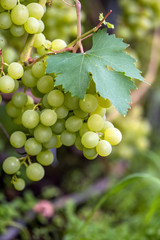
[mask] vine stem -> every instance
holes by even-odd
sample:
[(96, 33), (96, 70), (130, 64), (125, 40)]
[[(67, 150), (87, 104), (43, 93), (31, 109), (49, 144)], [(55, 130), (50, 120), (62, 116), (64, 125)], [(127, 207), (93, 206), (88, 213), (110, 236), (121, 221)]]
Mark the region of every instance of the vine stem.
[[(76, 5), (77, 19), (77, 29), (78, 37), (81, 37), (81, 4), (79, 0), (75, 0)], [(80, 48), (81, 53), (84, 53), (83, 44), (82, 46), (81, 38), (77, 43), (75, 49), (76, 51), (78, 47), (79, 48)]]
[[(21, 63), (28, 62), (28, 61), (30, 58), (31, 53), (33, 45), (35, 38), (36, 35), (34, 33), (33, 35), (29, 34), (26, 41), (25, 46), (22, 52), (21, 51), (20, 60)], [(39, 0), (39, 4), (44, 8), (46, 4), (46, 1), (48, 0)]]

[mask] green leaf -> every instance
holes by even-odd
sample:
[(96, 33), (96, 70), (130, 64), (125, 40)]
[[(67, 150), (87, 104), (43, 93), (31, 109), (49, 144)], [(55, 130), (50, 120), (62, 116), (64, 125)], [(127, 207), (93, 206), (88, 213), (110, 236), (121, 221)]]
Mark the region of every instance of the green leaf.
[(91, 79), (89, 74), (92, 74), (92, 78), (96, 85), (96, 89), (103, 98), (108, 98), (116, 108), (121, 114), (125, 115), (131, 101), (130, 94), (130, 89), (135, 89), (135, 85), (130, 79), (133, 78), (143, 81), (143, 77), (140, 75), (140, 71), (135, 67), (135, 60), (123, 51), (128, 45), (122, 42), (122, 39), (116, 38), (115, 35), (111, 35), (107, 34), (105, 29), (99, 31), (93, 35), (93, 47), (88, 51), (84, 53), (74, 53), (66, 52), (54, 55), (48, 57), (47, 62), (47, 73), (54, 73), (57, 75), (55, 85), (62, 85), (65, 91), (71, 92), (71, 94), (80, 98), (84, 98), (84, 96), (89, 85)]

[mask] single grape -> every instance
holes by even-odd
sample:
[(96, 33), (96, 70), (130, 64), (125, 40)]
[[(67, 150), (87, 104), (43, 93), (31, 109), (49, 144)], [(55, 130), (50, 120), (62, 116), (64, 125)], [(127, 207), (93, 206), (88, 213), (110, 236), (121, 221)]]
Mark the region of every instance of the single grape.
[(31, 70), (34, 77), (36, 78), (40, 78), (44, 76), (45, 74), (45, 70), (46, 68), (44, 63), (40, 61), (38, 62), (37, 62), (32, 66), (32, 70)]
[(47, 98), (48, 94), (45, 94), (42, 98), (41, 103), (42, 101), (42, 105), (46, 108), (50, 109), (51, 107), (48, 103)]
[(32, 110), (28, 110), (24, 112), (22, 116), (22, 122), (23, 126), (29, 129), (35, 128), (38, 124), (39, 122), (39, 115), (36, 111)]
[(84, 99), (80, 99), (79, 101), (79, 105), (82, 111), (86, 112), (87, 113), (93, 112), (96, 108), (97, 108), (98, 104), (97, 100), (95, 96), (91, 94), (86, 94)]
[(52, 136), (48, 142), (44, 143), (43, 144), (44, 147), (48, 149), (51, 149), (55, 147), (58, 141), (57, 136), (54, 134), (52, 134)]
[(59, 134), (58, 136), (57, 134), (57, 145), (56, 143), (55, 148), (60, 148), (62, 145), (61, 139)]
[(122, 139), (122, 135), (120, 131), (116, 128), (110, 127), (112, 128), (107, 128), (104, 132), (104, 139), (110, 143), (112, 145), (117, 145)]
[(74, 112), (72, 113), (76, 114), (74, 115), (80, 118), (86, 118), (88, 115), (89, 114), (84, 112), (79, 108), (72, 111)]
[(77, 149), (81, 151), (83, 150), (83, 146), (81, 142), (81, 138), (79, 134), (77, 134), (76, 137), (75, 143), (74, 144)]
[(26, 22), (25, 21), (24, 27), (27, 33), (28, 32), (30, 34), (34, 34), (38, 33), (39, 27), (39, 23), (37, 19), (33, 17), (29, 17)]
[(54, 159), (54, 156), (52, 152), (48, 150), (46, 150), (41, 152), (36, 156), (37, 161), (42, 165), (45, 166), (51, 165)]
[(10, 142), (12, 146), (16, 148), (20, 148), (23, 147), (26, 141), (26, 136), (23, 132), (19, 131), (15, 131), (15, 132), (11, 134), (10, 138)]
[(21, 165), (18, 159), (19, 158), (13, 157), (9, 157), (5, 159), (2, 166), (5, 173), (10, 174), (15, 174), (19, 169)]
[(34, 136), (37, 141), (41, 143), (45, 143), (49, 141), (51, 139), (52, 135), (52, 131), (50, 127), (45, 126), (41, 124), (39, 124), (34, 130)]
[(51, 127), (52, 131), (56, 134), (61, 134), (65, 129), (65, 119), (58, 119), (54, 125), (52, 126)]
[(25, 23), (27, 20), (29, 16), (29, 14), (28, 10), (26, 6), (21, 4), (16, 5), (12, 10), (11, 13), (11, 18), (14, 24), (18, 25), (22, 25), (25, 24)]
[(71, 132), (77, 132), (82, 127), (83, 121), (82, 119), (75, 116), (72, 116), (70, 117), (66, 120), (65, 125), (66, 129)]
[(16, 37), (20, 37), (24, 35), (25, 31), (23, 25), (18, 25), (20, 26), (13, 24), (12, 25), (10, 29), (11, 34)]
[(44, 168), (38, 163), (33, 163), (29, 165), (26, 169), (26, 174), (28, 178), (32, 181), (40, 181), (44, 176)]
[(11, 101), (7, 103), (9, 104), (6, 105), (6, 111), (8, 115), (9, 116), (13, 118), (15, 118), (19, 116), (20, 114), (21, 116), (22, 110), (23, 109), (18, 108), (15, 106), (14, 105)]
[(22, 191), (25, 187), (25, 182), (22, 178), (18, 178), (13, 182), (14, 188), (18, 191)]
[(54, 107), (59, 107), (63, 104), (64, 100), (64, 94), (59, 90), (53, 90), (50, 92), (49, 93), (47, 97), (47, 100), (49, 104), (50, 105)]
[(31, 69), (27, 69), (27, 71), (26, 69), (22, 78), (22, 83), (26, 86), (31, 88), (36, 86), (37, 82), (37, 80), (32, 74)]
[(14, 79), (18, 79), (22, 77), (24, 72), (23, 68), (21, 64), (17, 62), (12, 62), (8, 67), (8, 74)]
[(57, 115), (55, 111), (50, 109), (45, 109), (41, 112), (40, 116), (40, 120), (43, 125), (48, 126), (52, 126), (57, 120)]
[(18, 108), (22, 108), (27, 102), (27, 95), (23, 92), (16, 92), (12, 97), (12, 103)]
[(102, 117), (104, 117), (106, 113), (106, 108), (104, 108), (99, 105), (98, 105), (95, 111), (94, 111), (90, 114), (97, 114), (101, 116)]
[(56, 39), (52, 41), (52, 49), (55, 51), (61, 50), (65, 48), (67, 45), (65, 41), (61, 39)]
[(112, 151), (112, 147), (110, 143), (108, 141), (104, 140), (100, 140), (97, 145), (96, 148), (97, 153), (101, 156), (104, 157), (108, 156), (111, 152)]
[(54, 81), (52, 76), (46, 75), (42, 77), (37, 81), (37, 88), (40, 92), (44, 94), (50, 92), (54, 87)]
[(17, 60), (18, 60), (18, 54), (14, 48), (12, 47), (5, 47), (3, 50), (3, 61), (8, 64), (9, 64)]
[(55, 113), (56, 111), (57, 117), (58, 119), (62, 119), (66, 117), (68, 115), (69, 111), (64, 105), (59, 106), (61, 107), (56, 108)]
[(96, 148), (87, 148), (83, 147), (83, 155), (88, 159), (92, 159), (96, 158), (98, 154), (97, 155)]
[(97, 143), (98, 145), (99, 140), (99, 136), (95, 133), (91, 131), (87, 131), (89, 132), (84, 133), (82, 137), (81, 141), (84, 146), (84, 147), (88, 148), (92, 148), (96, 147)]
[(25, 143), (24, 147), (27, 154), (33, 156), (35, 156), (41, 152), (42, 148), (41, 142), (40, 144), (35, 138), (29, 138)]
[(0, 29), (9, 29), (11, 27), (12, 23), (10, 15), (8, 12), (4, 12), (0, 13)]
[(29, 12), (29, 16), (32, 17), (33, 17), (39, 20), (40, 19), (41, 19), (44, 13), (44, 9), (43, 8), (40, 4), (36, 3), (31, 3), (27, 5), (28, 10)]
[(36, 34), (35, 39), (33, 45), (33, 47), (38, 48), (42, 46), (44, 44), (45, 44), (46, 39), (43, 33), (38, 33), (40, 34)]
[(38, 34), (43, 32), (45, 28), (45, 26), (42, 20), (38, 20), (39, 24), (39, 28), (37, 34), (38, 32)]
[(88, 123), (87, 121), (88, 127), (91, 131), (100, 132), (102, 129), (104, 125), (104, 121), (102, 117), (101, 116), (97, 114), (95, 114), (91, 115), (88, 119)]
[(114, 129), (114, 125), (110, 122), (108, 121), (104, 121), (104, 125), (102, 130), (101, 131), (103, 134), (104, 132), (107, 128), (113, 127)]
[(70, 110), (74, 110), (79, 108), (79, 101), (78, 97), (74, 96), (72, 96), (70, 92), (67, 92), (64, 96), (64, 106), (68, 108)]
[(12, 79), (9, 75), (5, 75), (1, 77), (0, 78), (0, 91), (2, 91), (4, 93), (10, 93), (14, 90), (15, 86), (15, 82), (13, 78)]
[(61, 135), (60, 137), (62, 144), (66, 145), (64, 146), (69, 146), (73, 145), (76, 139), (76, 134), (74, 133), (72, 133), (66, 130), (64, 130)]
[(1, 2), (0, 2), (2, 7), (7, 10), (10, 10), (16, 6), (17, 2), (17, 0), (1, 0)]
[(82, 137), (84, 133), (85, 133), (89, 131), (90, 131), (88, 127), (87, 123), (83, 123), (82, 126), (79, 131), (80, 136)]
[(31, 96), (27, 95), (27, 103), (26, 101), (25, 106), (32, 105), (34, 104), (34, 100)]

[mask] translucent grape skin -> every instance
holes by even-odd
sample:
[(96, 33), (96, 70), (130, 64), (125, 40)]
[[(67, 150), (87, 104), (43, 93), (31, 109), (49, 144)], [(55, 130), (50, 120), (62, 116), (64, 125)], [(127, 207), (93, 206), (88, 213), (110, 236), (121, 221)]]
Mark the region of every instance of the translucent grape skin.
[(93, 148), (97, 146), (99, 140), (99, 136), (95, 133), (91, 131), (87, 131), (89, 132), (84, 133), (82, 137), (81, 141), (84, 146), (84, 147), (89, 148)]
[(59, 90), (54, 90), (50, 91), (47, 97), (47, 100), (49, 104), (50, 105), (54, 107), (59, 107), (63, 104), (64, 100), (64, 94)]
[(43, 151), (39, 153), (36, 157), (37, 161), (42, 165), (45, 166), (51, 165), (54, 159), (54, 156), (52, 152), (48, 150), (44, 151)]
[(87, 124), (89, 128), (91, 131), (100, 132), (104, 126), (104, 121), (102, 117), (100, 115), (96, 114), (92, 114), (88, 119)]
[(66, 146), (72, 146), (74, 143), (76, 139), (76, 134), (74, 133), (72, 133), (66, 130), (64, 130), (61, 135), (60, 138), (62, 142), (62, 144), (64, 144)]
[(1, 0), (1, 5), (4, 9), (9, 10), (10, 10), (16, 6), (17, 2), (17, 0)]
[(28, 10), (29, 12), (29, 16), (32, 17), (33, 17), (39, 20), (40, 19), (41, 19), (44, 13), (44, 9), (43, 8), (40, 4), (36, 3), (31, 3), (27, 5)]
[(56, 39), (52, 41), (52, 49), (56, 51), (64, 49), (67, 45), (65, 41), (61, 39)]
[(39, 23), (37, 19), (32, 17), (29, 17), (26, 22), (25, 21), (24, 27), (27, 33), (28, 32), (30, 34), (34, 34), (38, 33), (39, 27)]
[(25, 23), (27, 20), (29, 16), (29, 14), (28, 10), (26, 6), (21, 4), (16, 5), (12, 10), (11, 13), (11, 18), (13, 23), (17, 25), (21, 25), (25, 24)]
[(24, 147), (27, 154), (33, 156), (35, 156), (41, 152), (42, 148), (41, 142), (40, 144), (35, 138), (29, 138), (25, 143)]
[(57, 120), (57, 115), (55, 111), (50, 109), (46, 109), (42, 111), (40, 115), (40, 120), (43, 125), (48, 126), (52, 126)]
[(4, 93), (10, 93), (14, 90), (15, 86), (15, 82), (13, 78), (12, 79), (9, 75), (5, 75), (5, 76), (0, 77), (0, 91), (2, 91)]
[(18, 178), (13, 182), (14, 188), (18, 191), (22, 191), (25, 187), (25, 182), (22, 178)]
[(22, 122), (23, 126), (29, 129), (35, 128), (38, 124), (39, 122), (39, 115), (36, 111), (32, 110), (28, 110), (24, 112), (22, 116)]
[(44, 176), (44, 168), (38, 163), (33, 163), (29, 165), (26, 169), (26, 174), (29, 179), (33, 181), (40, 181)]
[(23, 92), (16, 92), (12, 97), (12, 103), (18, 108), (22, 108), (27, 102), (27, 95)]
[(9, 76), (10, 76), (14, 79), (18, 79), (22, 77), (24, 72), (23, 68), (21, 64), (16, 62), (12, 62), (8, 67), (8, 72)]
[(0, 29), (5, 29), (3, 30), (8, 29), (11, 27), (12, 23), (11, 19), (10, 14), (6, 12), (2, 12), (1, 14), (0, 12)]
[(104, 157), (108, 156), (111, 152), (112, 151), (112, 147), (110, 143), (108, 141), (104, 140), (100, 140), (97, 145), (96, 148), (97, 153), (101, 156)]
[(80, 107), (82, 111), (86, 112), (87, 113), (93, 112), (97, 108), (98, 104), (97, 100), (95, 96), (91, 94), (86, 94), (84, 99), (80, 99), (79, 104)]
[(15, 131), (15, 132), (11, 134), (10, 138), (10, 142), (12, 146), (16, 148), (20, 148), (23, 147), (26, 141), (26, 136), (23, 132), (19, 131)]
[(77, 132), (81, 128), (83, 123), (82, 119), (75, 116), (72, 116), (70, 117), (66, 120), (65, 125), (66, 129), (71, 132)]
[(21, 165), (18, 159), (19, 158), (13, 157), (9, 157), (5, 159), (2, 166), (5, 173), (10, 174), (15, 174), (19, 169)]
[(120, 131), (119, 130), (119, 129), (112, 127), (111, 128), (107, 128), (104, 132), (104, 140), (107, 140), (111, 145), (115, 145), (119, 144), (122, 139), (122, 135)]
[(42, 125), (43, 124), (39, 124), (34, 130), (34, 136), (37, 141), (41, 143), (45, 143), (49, 141), (51, 139), (52, 135), (52, 131), (50, 127)]

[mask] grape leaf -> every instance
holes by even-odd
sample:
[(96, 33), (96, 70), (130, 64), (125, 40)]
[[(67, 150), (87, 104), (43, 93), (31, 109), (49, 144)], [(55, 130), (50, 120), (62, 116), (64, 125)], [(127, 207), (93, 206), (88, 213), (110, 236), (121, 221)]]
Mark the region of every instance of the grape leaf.
[(130, 89), (134, 89), (136, 88), (134, 84), (130, 79), (133, 78), (143, 81), (143, 77), (140, 75), (140, 71), (135, 67), (135, 60), (123, 51), (128, 45), (123, 42), (121, 38), (116, 38), (115, 35), (111, 35), (107, 34), (105, 29), (99, 31), (93, 35), (93, 45), (91, 49), (83, 54), (84, 53), (73, 53), (67, 52), (61, 53), (54, 55), (49, 56), (47, 60), (47, 73), (54, 73), (57, 75), (55, 85), (62, 85), (65, 91), (71, 92), (71, 94), (80, 98), (84, 98), (84, 96), (91, 80), (90, 73), (96, 85), (96, 89), (103, 98), (108, 98), (116, 108), (121, 114), (125, 115), (129, 107), (129, 103), (131, 102), (130, 93)]

